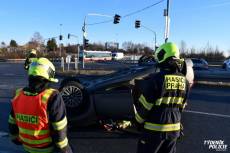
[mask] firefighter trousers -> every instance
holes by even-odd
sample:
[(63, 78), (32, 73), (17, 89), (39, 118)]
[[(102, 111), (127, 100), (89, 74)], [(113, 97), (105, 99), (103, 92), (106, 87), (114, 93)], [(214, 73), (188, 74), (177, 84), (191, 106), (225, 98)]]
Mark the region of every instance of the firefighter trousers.
[(146, 135), (142, 135), (138, 142), (137, 151), (137, 153), (176, 153), (176, 139), (166, 140), (168, 139), (162, 139), (159, 137), (151, 137)]

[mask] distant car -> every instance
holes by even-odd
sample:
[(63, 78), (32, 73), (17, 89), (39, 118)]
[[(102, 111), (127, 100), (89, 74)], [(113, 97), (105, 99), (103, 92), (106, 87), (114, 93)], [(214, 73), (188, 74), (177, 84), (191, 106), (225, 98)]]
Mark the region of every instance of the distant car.
[(193, 63), (193, 69), (196, 70), (208, 70), (208, 62), (202, 58), (191, 58), (191, 59)]
[(122, 52), (112, 52), (112, 60), (120, 60), (124, 58), (124, 53)]
[[(146, 85), (142, 83), (143, 78), (151, 73), (156, 73), (156, 65), (146, 65), (141, 63), (146, 66), (132, 66), (128, 68), (123, 69), (113, 73), (101, 76), (93, 76), (73, 77), (65, 78), (61, 83), (59, 90), (62, 96), (66, 106), (67, 113), (68, 119), (72, 126), (85, 126), (94, 124), (104, 120), (111, 119), (114, 121), (125, 120), (134, 120), (134, 109), (133, 105), (135, 100), (133, 100), (136, 94), (134, 87), (138, 86), (142, 86)], [(192, 65), (186, 63), (182, 70), (185, 75), (187, 72), (191, 74), (190, 72), (193, 68), (187, 68), (187, 66)], [(148, 63), (148, 59), (146, 62)]]
[(226, 59), (228, 60), (225, 60), (222, 67), (224, 68), (222, 69), (229, 70), (230, 70), (230, 59)]

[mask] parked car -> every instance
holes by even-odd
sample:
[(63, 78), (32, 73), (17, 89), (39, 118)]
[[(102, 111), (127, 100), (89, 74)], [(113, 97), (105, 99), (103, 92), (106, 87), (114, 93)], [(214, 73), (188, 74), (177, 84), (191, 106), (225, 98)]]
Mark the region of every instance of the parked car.
[(223, 63), (223, 67), (222, 65), (223, 69), (228, 70), (230, 70), (230, 59), (225, 60)]
[(191, 59), (193, 63), (193, 69), (196, 70), (208, 70), (208, 62), (202, 58), (191, 58)]
[[(135, 95), (134, 83), (137, 86), (142, 86), (142, 79), (146, 76), (156, 71), (156, 67), (154, 65), (150, 66), (135, 66), (123, 69), (111, 74), (104, 75), (102, 76), (74, 77), (65, 78), (61, 83), (60, 88), (60, 92), (66, 105), (68, 120), (73, 125), (81, 126), (85, 126), (90, 125), (102, 120), (111, 119), (115, 121), (118, 120), (132, 120), (134, 117), (134, 109), (133, 107)], [(185, 65), (183, 72), (185, 73), (189, 71), (193, 69), (187, 69)]]

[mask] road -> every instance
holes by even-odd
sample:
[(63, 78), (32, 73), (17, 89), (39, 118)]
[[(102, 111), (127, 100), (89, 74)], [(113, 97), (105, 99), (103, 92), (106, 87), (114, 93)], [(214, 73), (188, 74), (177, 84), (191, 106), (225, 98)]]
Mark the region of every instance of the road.
[[(183, 139), (179, 141), (177, 147), (178, 153), (203, 153), (216, 152), (215, 150), (211, 150), (207, 145), (203, 145), (205, 140), (223, 140), (224, 144), (228, 145), (228, 150), (225, 152), (230, 152), (230, 91), (230, 87), (203, 86), (197, 85), (191, 91), (187, 108), (186, 107), (187, 112), (184, 112), (182, 120), (183, 120), (184, 130), (185, 135)], [(81, 130), (70, 130), (69, 132), (70, 142), (74, 148), (79, 153), (134, 153), (136, 149), (136, 145), (138, 136), (120, 132), (106, 132), (97, 128), (92, 128), (83, 131)], [(0, 153), (21, 153), (21, 148), (10, 143), (8, 136), (3, 132), (7, 132), (7, 120), (10, 108), (10, 101), (16, 88), (25, 86), (27, 77), (25, 72), (22, 67), (22, 64), (14, 64), (0, 63), (0, 78), (1, 82), (0, 87), (0, 113), (1, 111), (0, 120), (1, 121), (0, 128)]]

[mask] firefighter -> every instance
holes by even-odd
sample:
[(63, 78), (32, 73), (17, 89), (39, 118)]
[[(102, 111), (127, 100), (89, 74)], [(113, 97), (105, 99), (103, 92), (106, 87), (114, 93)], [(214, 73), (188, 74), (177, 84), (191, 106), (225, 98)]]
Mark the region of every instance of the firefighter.
[(37, 51), (34, 49), (32, 49), (27, 56), (24, 64), (24, 69), (27, 70), (29, 69), (29, 65), (31, 64), (33, 59), (37, 58)]
[(68, 153), (72, 153), (71, 147), (69, 145), (67, 135), (67, 124), (66, 111), (64, 103), (60, 93), (56, 90), (48, 87), (50, 82), (58, 82), (58, 79), (54, 78), (55, 72), (55, 67), (48, 59), (44, 58), (38, 58), (30, 64), (28, 72), (29, 77), (28, 82), (28, 87), (21, 89), (16, 90), (16, 94), (12, 101), (12, 107), (8, 122), (9, 124), (9, 131), (12, 141), (16, 144), (22, 144), (25, 151), (29, 153)]
[(155, 57), (157, 62), (157, 66), (160, 68), (160, 72), (150, 74), (137, 84), (135, 86), (140, 91), (136, 99), (134, 97), (135, 105), (135, 116), (136, 122), (139, 128), (141, 127), (141, 136), (138, 142), (137, 153), (176, 153), (176, 140), (180, 137), (182, 128), (181, 121), (181, 114), (187, 102), (186, 102), (189, 90), (189, 84), (182, 71), (184, 60), (180, 59), (179, 50), (175, 44), (170, 42), (162, 45), (157, 49), (155, 53)]

